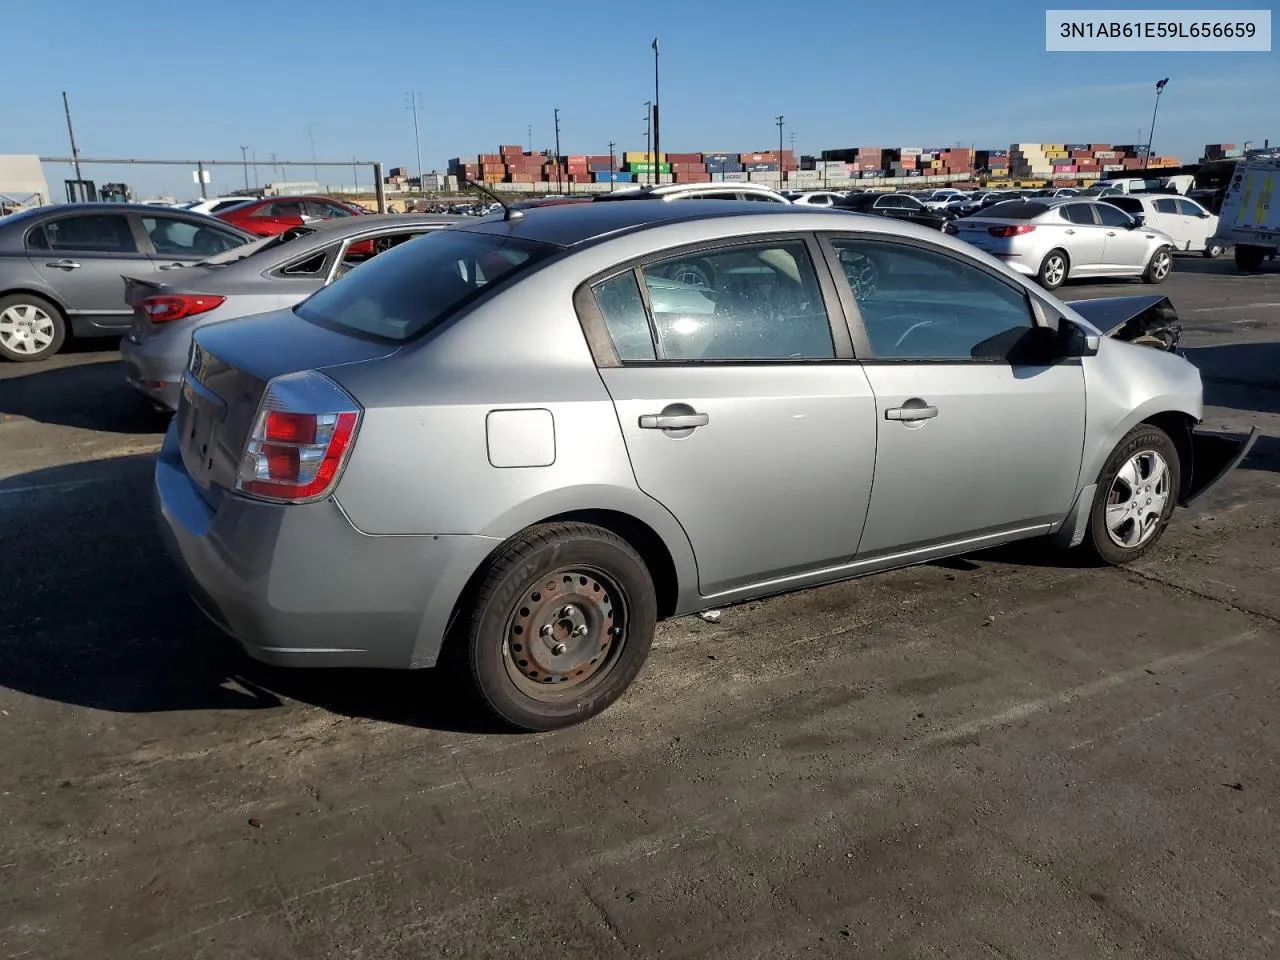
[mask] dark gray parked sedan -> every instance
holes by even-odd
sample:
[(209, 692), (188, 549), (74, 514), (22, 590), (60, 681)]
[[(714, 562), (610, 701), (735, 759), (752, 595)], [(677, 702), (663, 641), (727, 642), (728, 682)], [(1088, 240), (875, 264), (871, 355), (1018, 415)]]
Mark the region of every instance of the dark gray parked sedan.
[(16, 361), (41, 361), (58, 352), (67, 337), (121, 336), (131, 323), (132, 311), (125, 302), (122, 275), (158, 275), (167, 268), (192, 264), (252, 241), (252, 235), (207, 216), (145, 204), (94, 203), (53, 205), (20, 212), (0, 219), (0, 358)]

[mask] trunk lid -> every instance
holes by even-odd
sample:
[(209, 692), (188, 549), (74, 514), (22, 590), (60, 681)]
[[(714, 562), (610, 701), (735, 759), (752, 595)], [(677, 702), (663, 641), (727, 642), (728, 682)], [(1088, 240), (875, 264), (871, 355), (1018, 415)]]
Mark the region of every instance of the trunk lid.
[(289, 309), (225, 324), (215, 324), (196, 332), (175, 421), (185, 467), (206, 501), (216, 507), (224, 493), (234, 486), (244, 450), (262, 394), (273, 377), (304, 370), (322, 370), (339, 365), (383, 358), (397, 351), (398, 346), (327, 329), (298, 318)]

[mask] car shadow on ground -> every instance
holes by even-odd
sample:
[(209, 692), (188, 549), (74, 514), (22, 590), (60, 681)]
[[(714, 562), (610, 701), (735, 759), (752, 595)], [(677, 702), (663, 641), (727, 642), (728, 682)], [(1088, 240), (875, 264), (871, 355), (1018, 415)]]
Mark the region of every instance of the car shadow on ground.
[(127, 385), (125, 362), (110, 356), (99, 358), (92, 355), (98, 351), (86, 351), (84, 362), (50, 367), (37, 364), (20, 364), (7, 367), (0, 381), (0, 417), (15, 416), (43, 423), (111, 433), (139, 434), (165, 432), (170, 417), (155, 410)]
[(1271, 414), (1280, 413), (1280, 341), (1267, 342), (1237, 343), (1183, 349), (1183, 353), (1200, 371), (1204, 385), (1206, 405)]
[(153, 457), (138, 455), (39, 470), (0, 481), (0, 541), (20, 548), (0, 550), (0, 582), (24, 584), (0, 608), (0, 686), (41, 698), (112, 712), (141, 713), (169, 711), (279, 708), (288, 700), (311, 704), (341, 715), (457, 732), (502, 732), (470, 700), (464, 683), (447, 671), (283, 670), (254, 662), (206, 620), (189, 598), (183, 580), (164, 550), (150, 512)]

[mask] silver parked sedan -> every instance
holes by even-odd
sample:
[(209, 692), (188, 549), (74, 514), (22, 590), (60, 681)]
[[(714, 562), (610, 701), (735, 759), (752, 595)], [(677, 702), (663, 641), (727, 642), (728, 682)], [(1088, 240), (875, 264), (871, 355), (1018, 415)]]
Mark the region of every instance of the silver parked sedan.
[(1148, 283), (1162, 283), (1172, 270), (1175, 242), (1166, 234), (1110, 204), (1070, 197), (1012, 200), (996, 204), (977, 214), (945, 225), (944, 230), (1004, 261), (1012, 270), (1034, 278), (1046, 289), (1055, 289), (1071, 277), (1136, 277)]
[(375, 215), (322, 221), (295, 228), (188, 267), (149, 278), (138, 276), (125, 277), (126, 301), (134, 310), (134, 319), (121, 345), (128, 384), (159, 408), (176, 410), (181, 376), (189, 354), (192, 331), (209, 324), (291, 306), (378, 254), (427, 232), (451, 226), (466, 218), (437, 214)]
[(1133, 561), (1157, 544), (1175, 508), (1203, 493), (1246, 454), (1250, 440), (1201, 435), (1202, 393), (1198, 370), (1172, 351), (1115, 340), (1106, 332), (1171, 346), (1177, 321), (1166, 297), (1113, 298), (1077, 309), (1049, 296), (995, 259), (938, 232), (877, 218), (753, 202), (572, 204), (477, 220), (394, 249), (292, 309), (197, 331), (177, 414), (159, 454), (154, 483), (162, 532), (204, 611), (258, 659), (289, 666), (458, 667), (483, 704), (512, 726), (537, 731), (577, 722), (606, 708), (640, 672), (658, 620), (1034, 537), (1086, 548), (1107, 564)]

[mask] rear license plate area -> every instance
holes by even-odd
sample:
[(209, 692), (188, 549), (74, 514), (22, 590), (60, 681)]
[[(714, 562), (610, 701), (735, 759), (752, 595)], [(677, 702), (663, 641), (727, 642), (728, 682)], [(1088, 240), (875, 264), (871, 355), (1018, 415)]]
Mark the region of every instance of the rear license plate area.
[(182, 383), (182, 397), (179, 409), (179, 434), (184, 465), (192, 479), (202, 486), (208, 486), (213, 466), (213, 454), (216, 428), (222, 417), (223, 410), (221, 402), (204, 388), (192, 382), (189, 376), (184, 376)]

